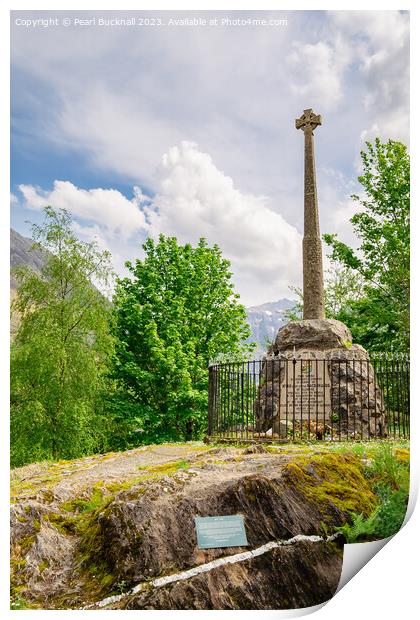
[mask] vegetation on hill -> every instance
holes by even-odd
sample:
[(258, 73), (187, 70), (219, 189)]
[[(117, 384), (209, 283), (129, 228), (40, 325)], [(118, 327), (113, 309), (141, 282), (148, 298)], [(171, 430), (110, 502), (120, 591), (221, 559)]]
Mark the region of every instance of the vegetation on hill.
[(371, 350), (383, 350), (391, 348), (397, 351), (407, 351), (409, 347), (409, 278), (410, 256), (410, 163), (407, 147), (399, 142), (391, 140), (383, 144), (378, 138), (372, 143), (366, 142), (366, 150), (361, 152), (363, 173), (358, 179), (364, 191), (363, 196), (353, 195), (362, 208), (351, 219), (354, 231), (360, 241), (360, 246), (356, 252), (331, 233), (323, 236), (332, 249), (332, 258), (340, 263), (363, 281), (363, 295), (355, 299), (346, 300), (335, 316), (349, 326), (356, 341)]

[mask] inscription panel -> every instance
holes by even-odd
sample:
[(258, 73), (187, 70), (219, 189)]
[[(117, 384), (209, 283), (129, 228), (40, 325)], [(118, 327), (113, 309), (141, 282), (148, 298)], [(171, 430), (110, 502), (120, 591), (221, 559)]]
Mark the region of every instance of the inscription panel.
[(331, 413), (331, 380), (327, 365), (323, 360), (304, 360), (298, 359), (295, 364), (292, 360), (286, 362), (280, 389), (280, 419), (292, 419), (294, 413), (296, 419), (315, 419), (318, 412), (318, 418), (322, 419), (324, 415), (328, 417)]
[(198, 545), (200, 549), (227, 547), (244, 546), (248, 546), (244, 524), (244, 520), (242, 515), (231, 515), (227, 516), (205, 517), (195, 517), (196, 532)]

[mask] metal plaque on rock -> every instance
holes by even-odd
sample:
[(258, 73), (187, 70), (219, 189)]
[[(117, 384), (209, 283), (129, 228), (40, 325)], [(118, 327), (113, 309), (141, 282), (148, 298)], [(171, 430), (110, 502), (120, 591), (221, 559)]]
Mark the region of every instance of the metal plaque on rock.
[(243, 516), (239, 515), (231, 515), (229, 516), (201, 517), (195, 517), (196, 532), (198, 545), (200, 549), (225, 547), (248, 546), (244, 524)]

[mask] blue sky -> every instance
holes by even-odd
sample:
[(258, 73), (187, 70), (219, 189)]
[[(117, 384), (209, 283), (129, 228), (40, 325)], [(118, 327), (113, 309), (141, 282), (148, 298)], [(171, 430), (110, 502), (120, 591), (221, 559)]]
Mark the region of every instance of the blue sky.
[[(200, 17), (219, 20), (218, 26), (99, 27), (98, 17), (149, 17), (148, 12), (12, 12), (12, 108), (11, 225), (26, 235), (30, 229), (25, 220), (40, 221), (44, 204), (70, 209), (78, 236), (87, 240), (95, 236), (100, 244), (111, 251), (116, 271), (122, 274), (124, 261), (139, 256), (141, 241), (162, 232), (195, 243), (201, 235), (218, 244), (232, 263), (236, 287), (247, 306), (290, 295), (288, 286), (301, 284), (301, 238), (303, 219), (303, 135), (294, 128), (294, 120), (308, 106), (323, 116), (323, 125), (315, 131), (321, 230), (338, 233), (341, 239), (356, 245), (348, 220), (356, 209), (349, 195), (358, 190), (359, 152), (366, 138), (398, 139), (409, 143), (409, 17), (402, 12), (308, 12), (153, 12), (166, 23), (169, 17)], [(220, 20), (225, 18), (287, 19), (287, 26), (220, 26)], [(57, 16), (70, 18), (71, 26), (29, 27), (15, 24), (17, 19), (33, 20)], [(75, 26), (75, 18), (96, 19), (96, 24), (88, 27)]]

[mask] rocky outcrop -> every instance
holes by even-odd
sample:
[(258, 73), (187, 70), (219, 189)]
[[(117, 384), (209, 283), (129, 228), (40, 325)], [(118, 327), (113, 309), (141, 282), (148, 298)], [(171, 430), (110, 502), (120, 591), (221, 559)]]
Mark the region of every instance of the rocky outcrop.
[[(23, 236), (11, 228), (10, 231), (10, 268), (12, 269), (20, 266), (24, 266), (29, 268), (37, 273), (40, 273), (45, 263), (48, 253), (35, 246), (35, 242), (33, 240)], [(14, 290), (18, 287), (17, 282), (12, 272), (10, 273), (10, 289)]]
[[(215, 449), (201, 447), (195, 455), (183, 460), (147, 463), (148, 451), (138, 453), (144, 463), (133, 478), (111, 482), (113, 472), (121, 471), (122, 456), (109, 466), (106, 480), (94, 480), (85, 488), (71, 494), (68, 479), (28, 495), (27, 476), (12, 508), (12, 590), (30, 606), (45, 608), (76, 608), (94, 606), (111, 595), (107, 608), (148, 609), (268, 609), (302, 607), (322, 602), (332, 596), (339, 581), (341, 569), (341, 548), (337, 541), (327, 540), (337, 526), (344, 524), (353, 512), (369, 515), (378, 501), (363, 475), (362, 464), (355, 455), (252, 452), (237, 448)], [(249, 547), (198, 549), (193, 517), (243, 514)], [(271, 543), (273, 548), (239, 562), (222, 563), (211, 569), (163, 585), (153, 584), (163, 576), (196, 569), (232, 554), (252, 551)], [(297, 539), (294, 545), (276, 543), (302, 536), (318, 536), (317, 541)], [(87, 471), (91, 477), (96, 466), (102, 472), (105, 463), (99, 463)]]
[(124, 598), (116, 607), (133, 610), (148, 609), (228, 610), (277, 609), (301, 608), (303, 599), (306, 606), (313, 606), (324, 602), (333, 596), (338, 584), (337, 579), (341, 573), (342, 557), (334, 543), (315, 543), (308, 541), (303, 541), (291, 546), (279, 547), (257, 557), (236, 563), (228, 563), (211, 571), (199, 574), (188, 580), (177, 581), (164, 587), (154, 588)]

